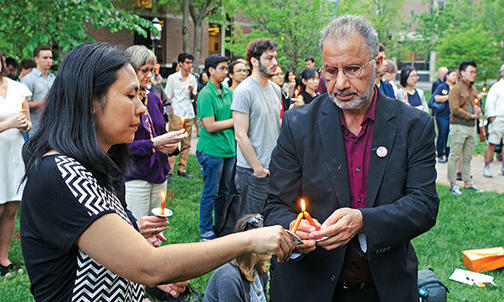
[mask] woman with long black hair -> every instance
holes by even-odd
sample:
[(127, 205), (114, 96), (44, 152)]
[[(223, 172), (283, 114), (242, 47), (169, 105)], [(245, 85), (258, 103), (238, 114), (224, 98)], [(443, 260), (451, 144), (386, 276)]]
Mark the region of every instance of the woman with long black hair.
[(75, 48), (65, 57), (49, 94), (40, 128), (23, 146), (23, 157), (26, 168), (26, 184), (21, 206), (21, 243), (26, 266), (31, 282), (31, 291), (37, 301), (142, 301), (145, 293), (142, 284), (150, 286), (189, 279), (203, 274), (244, 253), (273, 253), (282, 261), (288, 259), (293, 249), (293, 243), (283, 228), (279, 226), (258, 229), (238, 234), (234, 234), (206, 242), (167, 245), (156, 249), (145, 239), (157, 234), (158, 230), (143, 226), (139, 228), (135, 219), (127, 209), (124, 199), (124, 176), (129, 166), (128, 143), (132, 142), (145, 109), (138, 96), (140, 86), (135, 71), (121, 52), (106, 43), (86, 43)]

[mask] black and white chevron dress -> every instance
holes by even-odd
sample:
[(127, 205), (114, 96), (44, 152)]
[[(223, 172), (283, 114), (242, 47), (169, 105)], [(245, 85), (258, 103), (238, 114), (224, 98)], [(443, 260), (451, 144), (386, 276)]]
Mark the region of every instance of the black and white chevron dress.
[(125, 209), (125, 203), (108, 190), (100, 186), (90, 172), (73, 159), (62, 155), (51, 155), (43, 158), (39, 168), (29, 174), (23, 196), (21, 211), (21, 243), (26, 266), (31, 282), (30, 289), (36, 301), (142, 301), (144, 297), (144, 290), (143, 286), (123, 278), (112, 272), (91, 258), (76, 246), (76, 241), (92, 222), (107, 213), (115, 213), (130, 224), (133, 224)]

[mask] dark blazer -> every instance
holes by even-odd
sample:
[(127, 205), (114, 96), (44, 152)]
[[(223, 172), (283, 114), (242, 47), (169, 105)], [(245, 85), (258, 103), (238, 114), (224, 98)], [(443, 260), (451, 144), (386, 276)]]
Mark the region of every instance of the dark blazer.
[[(379, 94), (376, 106), (376, 112), (369, 167), (366, 198), (366, 208), (362, 209), (364, 230), (367, 240), (367, 252), (371, 272), (381, 301), (418, 301), (417, 278), (417, 258), (410, 240), (430, 229), (435, 224), (439, 202), (435, 186), (436, 175), (433, 119), (425, 112)], [(286, 229), (299, 212), (299, 197), (304, 196), (307, 201), (308, 212), (322, 224), (336, 209), (351, 206), (348, 173), (340, 119), (339, 109), (325, 93), (310, 104), (288, 111), (283, 118), (282, 129), (270, 165), (269, 195), (264, 213), (266, 225), (280, 224)], [(274, 263), (270, 293), (272, 302), (293, 301), (330, 302), (342, 268), (346, 246), (330, 251), (318, 247), (313, 252), (286, 263)], [(379, 146), (387, 147), (388, 153), (385, 157), (378, 157), (376, 151)]]

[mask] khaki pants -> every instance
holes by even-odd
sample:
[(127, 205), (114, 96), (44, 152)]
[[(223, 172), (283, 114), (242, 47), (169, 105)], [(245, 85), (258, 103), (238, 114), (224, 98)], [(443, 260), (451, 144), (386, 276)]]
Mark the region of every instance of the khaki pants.
[(471, 180), (470, 175), (471, 162), (474, 148), (475, 148), (475, 139), (476, 131), (475, 126), (470, 126), (454, 124), (450, 124), (450, 151), (447, 170), (447, 176), (450, 183), (456, 183), (456, 169), (458, 160), (462, 155), (462, 164), (461, 169), (463, 181), (468, 182)]
[[(194, 122), (194, 118), (188, 119), (186, 118), (184, 122), (184, 127), (188, 135), (181, 143), (181, 150), (180, 150), (178, 166), (177, 171), (180, 172), (186, 172), (187, 165), (187, 161), (191, 145), (191, 139), (192, 129)], [(169, 121), (169, 131), (173, 131), (180, 130), (181, 124), (181, 118), (172, 114)], [(176, 171), (174, 165), (176, 160), (176, 156), (169, 156), (168, 158), (171, 169), (170, 174), (172, 174)]]

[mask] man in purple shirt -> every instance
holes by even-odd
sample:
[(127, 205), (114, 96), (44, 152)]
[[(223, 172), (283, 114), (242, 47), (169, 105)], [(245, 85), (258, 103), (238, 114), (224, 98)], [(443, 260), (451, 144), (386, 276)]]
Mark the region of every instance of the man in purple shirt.
[(436, 181), (433, 120), (429, 115), (385, 96), (374, 85), (384, 58), (378, 55), (378, 37), (371, 24), (360, 16), (341, 16), (321, 31), (322, 68), (328, 91), (320, 100), (312, 105), (299, 107), (284, 114), (281, 133), (271, 159), (269, 194), (264, 212), (266, 225), (280, 224), (291, 229), (300, 210), (299, 200), (302, 196), (307, 202), (307, 210), (316, 221), (314, 227), (303, 219), (296, 233), (305, 243), (297, 246), (298, 258), (284, 263), (272, 262), (270, 299), (275, 302), (290, 301), (418, 301), (417, 276), (418, 262), (410, 240), (427, 231), (435, 224), (439, 203), (435, 187)]

